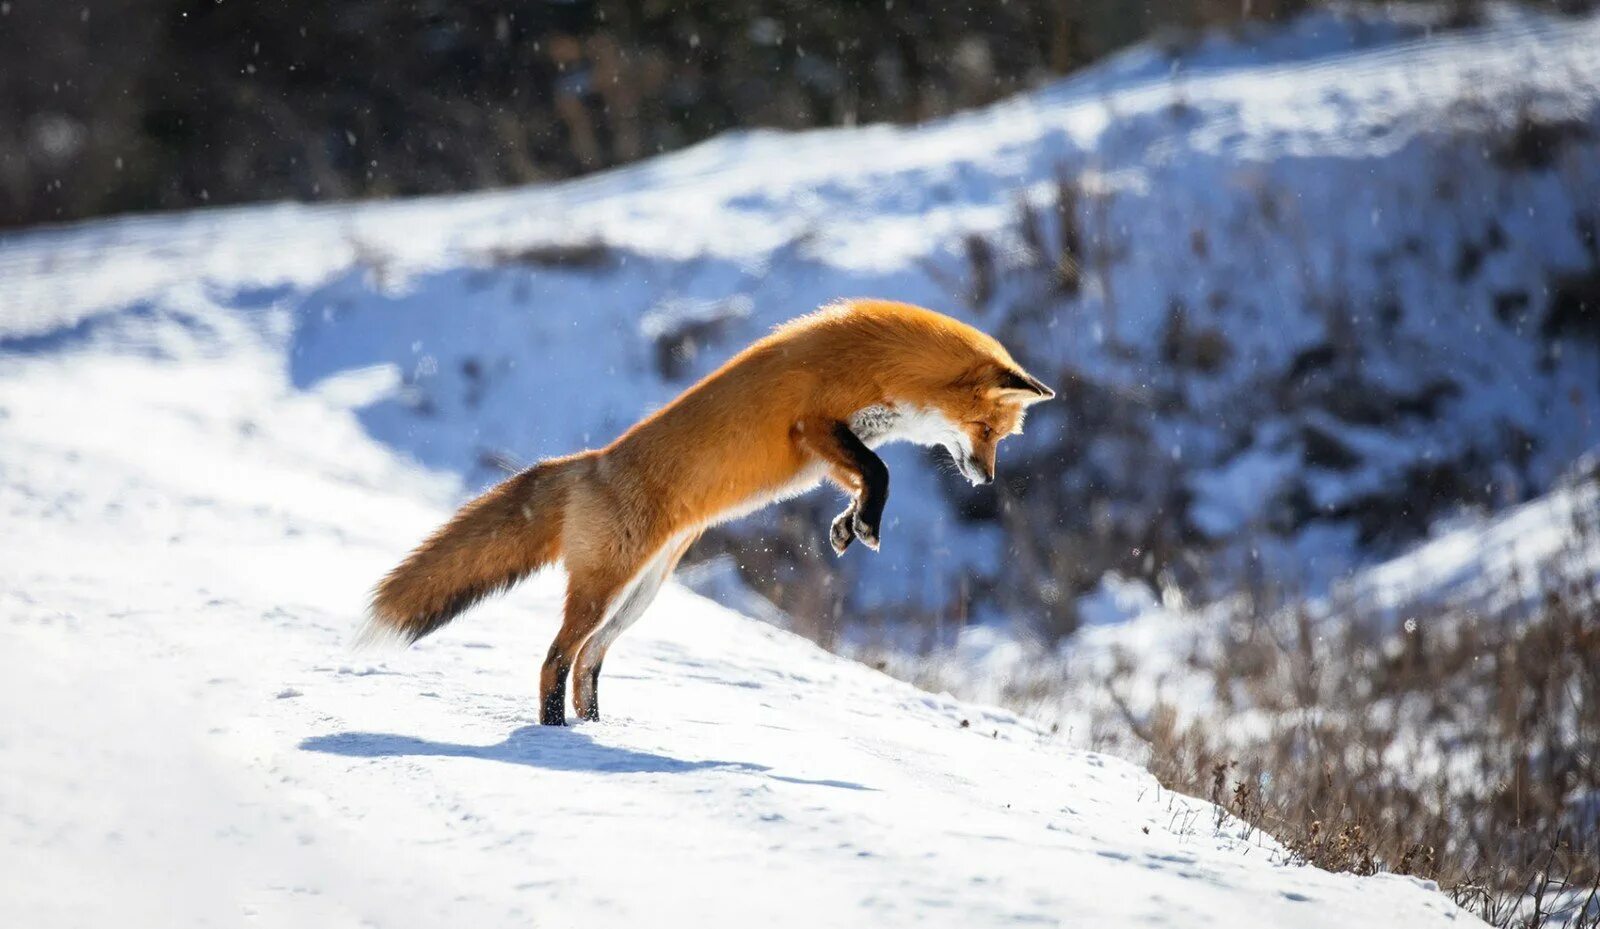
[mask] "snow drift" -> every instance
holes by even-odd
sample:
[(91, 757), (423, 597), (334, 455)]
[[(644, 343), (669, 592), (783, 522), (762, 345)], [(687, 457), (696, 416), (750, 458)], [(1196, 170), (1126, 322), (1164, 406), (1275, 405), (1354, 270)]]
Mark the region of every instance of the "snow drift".
[(0, 855), (0, 921), (16, 926), (363, 925), (828, 925), (1056, 923), (1265, 926), (1446, 925), (1466, 918), (1447, 898), (1411, 877), (1356, 878), (1285, 864), (1275, 843), (1201, 802), (1162, 791), (1147, 773), (1121, 760), (1066, 749), (1045, 730), (1010, 713), (925, 693), (672, 586), (608, 661), (608, 721), (564, 730), (535, 726), (537, 663), (558, 621), (558, 577), (534, 582), (402, 655), (377, 660), (346, 648), (368, 587), (398, 552), (443, 516), (451, 483), (419, 474), (366, 436), (357, 417), (325, 398), (296, 390), (282, 371), (280, 327), (242, 328), (234, 310), (214, 308), (194, 317), (215, 338), (201, 350), (136, 357), (117, 347), (7, 356), (0, 372), (0, 687), (8, 711), (0, 721)]

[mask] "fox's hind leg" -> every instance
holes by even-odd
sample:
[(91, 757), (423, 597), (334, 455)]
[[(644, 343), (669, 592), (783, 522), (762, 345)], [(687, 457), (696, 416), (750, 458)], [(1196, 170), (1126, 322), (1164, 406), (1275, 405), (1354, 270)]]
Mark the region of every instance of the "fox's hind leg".
[(599, 718), (598, 701), (598, 679), (607, 651), (617, 638), (641, 617), (655, 598), (662, 584), (672, 573), (678, 562), (698, 535), (694, 533), (687, 538), (670, 542), (660, 550), (623, 596), (621, 604), (603, 624), (582, 645), (573, 668), (573, 700), (575, 712), (580, 719), (595, 721)]
[[(572, 664), (586, 640), (598, 629), (623, 598), (636, 571), (574, 564), (569, 560), (569, 576), (563, 623), (548, 653), (541, 672), (541, 722), (545, 725), (565, 725), (565, 700), (567, 679)], [(628, 568), (633, 568), (637, 562), (630, 562)]]

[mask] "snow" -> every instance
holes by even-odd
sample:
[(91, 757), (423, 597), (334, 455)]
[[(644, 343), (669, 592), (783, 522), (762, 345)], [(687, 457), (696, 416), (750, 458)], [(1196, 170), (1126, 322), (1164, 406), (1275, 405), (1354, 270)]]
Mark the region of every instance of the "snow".
[[(1328, 336), (1317, 300), (1336, 283), (1360, 301), (1405, 296), (1399, 337), (1373, 350), (1373, 378), (1409, 391), (1444, 364), (1468, 386), (1440, 418), (1393, 435), (1323, 417), (1313, 423), (1360, 454), (1350, 473), (1303, 468), (1293, 422), (1261, 421), (1238, 446), (1206, 421), (1149, 420), (1186, 472), (1197, 524), (1220, 535), (1252, 529), (1278, 483), (1305, 477), (1314, 504), (1333, 507), (1509, 426), (1550, 441), (1535, 458), (1533, 491), (1594, 443), (1595, 351), (1574, 347), (1549, 366), (1532, 341), (1494, 329), (1494, 292), (1542, 293), (1551, 273), (1583, 266), (1574, 192), (1600, 189), (1592, 163), (1512, 177), (1492, 170), (1488, 153), (1461, 154), (1457, 183), (1495, 195), (1437, 201), (1435, 169), (1459, 155), (1439, 137), (1503, 119), (1516, 98), (1583, 121), (1600, 111), (1599, 18), (1556, 20), (1499, 9), (1488, 27), (1420, 40), (1423, 24), (1319, 15), (1249, 42), (1214, 40), (1176, 57), (1141, 47), (1077, 79), (927, 127), (732, 134), (685, 152), (572, 183), (468, 196), (342, 206), (280, 205), (111, 221), (0, 237), (0, 685), (0, 856), (0, 922), (10, 925), (263, 925), (883, 924), (1426, 925), (1469, 918), (1431, 888), (1402, 877), (1359, 878), (1285, 865), (1281, 848), (1199, 801), (1170, 795), (1129, 762), (1072, 749), (1095, 698), (1083, 690), (1038, 706), (1033, 719), (922, 692), (672, 585), (608, 663), (601, 724), (535, 728), (535, 672), (555, 626), (560, 577), (543, 576), (404, 654), (349, 650), (371, 582), (499, 467), (603, 442), (769, 326), (844, 294), (922, 301), (991, 328), (997, 309), (957, 306), (965, 235), (1007, 236), (1019, 195), (1043, 205), (1064, 167), (1108, 204), (1104, 220), (1126, 257), (1020, 347), (1115, 387), (1151, 387), (1118, 353), (1155, 344), (1174, 295), (1201, 309), (1219, 281), (1239, 282), (1223, 325), (1241, 362), (1211, 382), (1185, 382), (1199, 409), (1222, 413), (1253, 377)], [(830, 565), (862, 614), (905, 603), (938, 605), (957, 580), (993, 577), (1008, 554), (998, 527), (962, 523), (948, 494), (958, 479), (904, 447), (885, 450), (896, 483), (879, 554), (854, 551)], [(1126, 666), (1129, 703), (1202, 707), (1212, 691), (1185, 659), (1218, 618), (1110, 575), (1082, 602), (1087, 625), (1051, 672), (1089, 685)], [(1517, 559), (1560, 548), (1580, 486), (1486, 524), (1462, 525), (1351, 584), (1401, 615), (1420, 598), (1493, 594)], [(995, 703), (1043, 647), (997, 624), (961, 629), (942, 669), (969, 696)], [(1456, 260), (1440, 226), (1476, 232), (1494, 221), (1519, 248), (1486, 257), (1479, 280), (1439, 290), (1436, 270)], [(1328, 577), (1358, 556), (1350, 526), (1328, 523), (1280, 547)], [(1310, 241), (1330, 229), (1380, 255), (1421, 234), (1418, 252), (1385, 278)], [(691, 583), (748, 613), (763, 612), (725, 559), (701, 567)], [(1044, 446), (1065, 428), (1045, 404), (1001, 456)], [(1255, 232), (1265, 200), (1291, 216), (1282, 235)], [(1184, 255), (1197, 228), (1211, 245), (1204, 274)]]
[[(1110, 574), (1097, 589), (1077, 600), (1084, 628), (1051, 650), (1009, 630), (986, 627), (963, 628), (954, 644), (921, 656), (893, 654), (886, 661), (900, 677), (933, 682), (974, 699), (1025, 706), (1031, 718), (1057, 727), (1073, 745), (1099, 745), (1108, 734), (1103, 727), (1125, 709), (1142, 718), (1160, 706), (1171, 710), (1182, 723), (1209, 717), (1230, 728), (1245, 724), (1237, 706), (1220, 706), (1215, 665), (1221, 645), (1236, 632), (1243, 594), (1200, 607), (1158, 601), (1145, 586)], [(1286, 609), (1335, 631), (1342, 617), (1377, 623), (1374, 633), (1397, 632), (1405, 622), (1453, 621), (1463, 615), (1520, 617), (1534, 614), (1548, 595), (1572, 584), (1593, 584), (1600, 576), (1600, 488), (1593, 458), (1584, 461), (1550, 493), (1492, 516), (1462, 517), (1407, 552), (1349, 575), (1324, 594), (1291, 603)], [(1032, 681), (1042, 682), (1037, 696), (1027, 701), (1018, 697)], [(1123, 708), (1110, 703), (1113, 689)]]
[(1103, 577), (1095, 591), (1080, 598), (1078, 602), (1080, 621), (1087, 626), (1121, 625), (1157, 608), (1156, 600), (1144, 584), (1127, 580), (1113, 573)]
[[(1196, 397), (1193, 417), (1147, 417), (1151, 438), (1183, 460), (1194, 522), (1210, 534), (1249, 535), (1268, 505), (1303, 477), (1318, 508), (1354, 505), (1420, 464), (1472, 453), (1519, 432), (1543, 440), (1513, 485), (1534, 494), (1600, 435), (1584, 411), (1600, 403), (1594, 351), (1575, 348), (1550, 372), (1532, 341), (1494, 321), (1495, 293), (1548, 294), (1550, 276), (1586, 260), (1571, 220), (1600, 182), (1592, 158), (1551, 172), (1506, 173), (1455, 134), (1511, 120), (1519, 100), (1583, 121), (1600, 112), (1600, 69), (1591, 67), (1600, 18), (1553, 18), (1497, 8), (1486, 28), (1428, 35), (1423, 12), (1316, 13), (1282, 29), (1211, 39), (1183, 52), (1141, 46), (1078, 77), (985, 109), (923, 126), (731, 134), (682, 152), (574, 182), (466, 196), (351, 205), (277, 205), (118, 220), (0, 237), (0, 349), (28, 353), (106, 344), (168, 357), (206, 349), (215, 308), (234, 326), (281, 326), (292, 384), (356, 408), (364, 430), (423, 465), (456, 474), (463, 491), (483, 486), (514, 465), (605, 441), (773, 325), (841, 296), (876, 294), (926, 304), (998, 331), (1007, 310), (963, 306), (965, 236), (991, 235), (1008, 256), (1019, 197), (1045, 207), (1059, 173), (1077, 177), (1117, 259), (1012, 346), (1051, 377), (1064, 365), (1110, 387), (1140, 387), (1167, 375), (1147, 352), (1126, 363), (1120, 346), (1153, 347), (1175, 299), (1225, 334), (1238, 362), (1212, 383), (1187, 382)], [(1405, 305), (1398, 334), (1371, 332), (1373, 381), (1405, 394), (1443, 372), (1464, 386), (1437, 418), (1374, 434), (1337, 423), (1323, 428), (1362, 456), (1349, 473), (1307, 469), (1296, 423), (1269, 422), (1244, 444), (1223, 429), (1237, 391), (1327, 337), (1323, 301), (1337, 292), (1358, 309), (1394, 298)], [(1005, 533), (960, 519), (960, 479), (913, 448), (886, 452), (895, 483), (880, 553), (850, 552), (834, 566), (853, 613), (945, 610), (959, 574), (977, 591), (1004, 582)], [(1314, 587), (1367, 556), (1340, 526), (1316, 525), (1268, 550)], [(1494, 222), (1515, 247), (1486, 255), (1477, 279), (1440, 286), (1456, 242)], [(1062, 436), (1060, 404), (1032, 415), (1029, 434), (1003, 447), (1000, 467)], [(749, 542), (771, 528), (771, 514), (734, 528)], [(1482, 196), (1436, 197), (1445, 180)], [(1264, 234), (1263, 203), (1277, 211), (1281, 227)], [(1196, 231), (1209, 243), (1206, 259), (1188, 255)], [(1220, 293), (1228, 304), (1213, 321), (1204, 308)], [(1105, 470), (1133, 474), (1138, 465), (1112, 460)], [(1023, 621), (980, 608), (980, 620)], [(826, 511), (814, 540), (825, 548)]]
[(1466, 917), (1443, 896), (1406, 877), (1358, 878), (1284, 864), (1276, 844), (1201, 802), (1164, 793), (1142, 769), (1110, 757), (1066, 749), (1036, 724), (1001, 711), (928, 694), (672, 586), (608, 661), (602, 722), (555, 730), (534, 725), (536, 667), (556, 624), (560, 577), (544, 576), (404, 654), (351, 653), (347, 645), (369, 583), (444, 513), (449, 482), (413, 470), (366, 435), (348, 409), (289, 384), (268, 334), (241, 334), (215, 357), (155, 358), (92, 350), (5, 359), (0, 381), (0, 687), (10, 711), (0, 725), (0, 855), (13, 864), (0, 879), (0, 922), (38, 927), (89, 925), (489, 925), (980, 925), (1090, 921), (1102, 925), (1437, 925)]
[(1591, 461), (1576, 472), (1574, 478), (1547, 495), (1488, 519), (1464, 520), (1403, 555), (1360, 573), (1336, 592), (1345, 602), (1365, 602), (1398, 615), (1437, 605), (1466, 604), (1490, 612), (1500, 612), (1518, 601), (1542, 599), (1546, 572), (1554, 568), (1556, 582), (1600, 578), (1600, 545), (1595, 545), (1595, 514), (1600, 511), (1600, 492)]

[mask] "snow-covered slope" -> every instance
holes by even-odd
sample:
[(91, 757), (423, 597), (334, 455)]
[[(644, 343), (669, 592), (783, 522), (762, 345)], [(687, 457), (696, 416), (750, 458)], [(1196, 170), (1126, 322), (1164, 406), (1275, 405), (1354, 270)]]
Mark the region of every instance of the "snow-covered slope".
[(1294, 600), (1279, 609), (1251, 603), (1247, 592), (1203, 606), (1160, 602), (1145, 585), (1110, 574), (1083, 600), (1085, 626), (1075, 636), (1052, 647), (1007, 630), (977, 625), (960, 630), (950, 646), (919, 655), (864, 649), (861, 658), (884, 662), (895, 675), (976, 699), (1015, 707), (1067, 733), (1072, 744), (1110, 746), (1127, 758), (1146, 758), (1151, 747), (1128, 726), (1127, 714), (1141, 721), (1167, 711), (1182, 725), (1206, 719), (1220, 732), (1239, 727), (1250, 736), (1279, 709), (1260, 710), (1248, 676), (1228, 671), (1227, 653), (1255, 629), (1285, 636), (1303, 620), (1318, 642), (1329, 645), (1329, 674), (1363, 673), (1345, 668), (1353, 650), (1344, 637), (1359, 628), (1364, 641), (1395, 649), (1411, 633), (1448, 640), (1464, 621), (1486, 617), (1517, 626), (1540, 614), (1554, 596), (1573, 597), (1572, 588), (1590, 589), (1600, 577), (1600, 473), (1593, 458), (1587, 458), (1546, 495), (1493, 516), (1466, 517), (1438, 527), (1434, 537), (1400, 555), (1350, 575), (1325, 594)]
[[(893, 295), (965, 314), (991, 329), (1011, 320), (1022, 276), (1003, 276), (992, 300), (959, 307), (968, 235), (1012, 246), (1017, 197), (1045, 204), (1063, 167), (1084, 182), (1120, 256), (1065, 311), (1020, 327), (1020, 351), (1132, 390), (1179, 294), (1206, 325), (1227, 318), (1235, 355), (1272, 369), (1329, 337), (1328, 286), (1353, 282), (1360, 318), (1389, 289), (1405, 297), (1399, 339), (1372, 338), (1389, 386), (1458, 352), (1457, 375), (1478, 384), (1404, 438), (1317, 420), (1360, 459), (1343, 477), (1301, 466), (1305, 439), (1287, 419), (1241, 437), (1174, 416), (1149, 432), (1195, 469), (1181, 476), (1205, 525), (1251, 524), (1268, 480), (1305, 478), (1319, 505), (1511, 426), (1544, 441), (1510, 483), (1542, 481), (1592, 442), (1596, 352), (1580, 343), (1552, 358), (1521, 332), (1543, 324), (1540, 286), (1586, 259), (1574, 192), (1595, 189), (1595, 162), (1501, 177), (1483, 150), (1440, 143), (1443, 134), (1501, 128), (1516, 94), (1561, 119), (1590, 120), (1600, 107), (1599, 19), (1556, 22), (1505, 14), (1488, 28), (1416, 43), (1414, 31), (1317, 18), (1248, 54), (1225, 42), (1199, 48), (1178, 76), (1146, 48), (1079, 80), (933, 126), (731, 136), (681, 154), (572, 184), (466, 197), (338, 207), (281, 206), (122, 220), (0, 238), (0, 731), (0, 855), (0, 924), (346, 924), (925, 924), (1428, 925), (1464, 915), (1411, 879), (1337, 876), (1285, 865), (1274, 843), (1111, 758), (1071, 751), (1037, 723), (918, 691), (672, 587), (608, 664), (604, 722), (556, 732), (532, 727), (535, 671), (554, 626), (558, 579), (545, 577), (401, 656), (352, 655), (345, 646), (371, 582), (508, 453), (524, 460), (601, 442), (767, 326), (842, 294)], [(884, 551), (828, 563), (865, 610), (931, 603), (1000, 569), (1007, 543), (997, 525), (965, 523), (943, 474), (900, 449)], [(1143, 653), (1147, 681), (1181, 661), (1191, 616), (1156, 609), (1142, 588), (1112, 582), (1085, 605), (1079, 656)], [(1418, 156), (1464, 160), (1457, 179), (1505, 181), (1484, 197), (1434, 197), (1435, 175), (1402, 168)], [(1346, 275), (1320, 224), (1391, 257), (1394, 278)], [(1500, 244), (1478, 255), (1470, 281), (1434, 289), (1457, 244), (1486, 237), (1497, 222)], [(1443, 544), (1384, 582), (1390, 592), (1464, 562)], [(1016, 450), (1044, 454), (1071, 431), (1044, 409)], [(1195, 394), (1218, 407), (1258, 369), (1242, 363)], [(1250, 233), (1266, 201), (1300, 219), (1266, 240)], [(1199, 314), (1217, 280), (1247, 280), (1214, 319)], [(977, 668), (976, 693), (1005, 674), (991, 648)], [(1430, 330), (1445, 333), (1434, 356), (1408, 354)], [(1441, 215), (1459, 219), (1460, 237), (1436, 240)], [(1502, 95), (1463, 116), (1461, 100)], [(1106, 470), (1144, 475), (1115, 455)]]
[(559, 578), (545, 577), (400, 656), (353, 654), (346, 647), (369, 583), (443, 512), (449, 483), (418, 474), (364, 435), (354, 416), (323, 397), (294, 390), (278, 362), (282, 332), (230, 329), (227, 314), (212, 314), (212, 352), (180, 363), (94, 349), (7, 360), (0, 372), (0, 777), (0, 923), (19, 926), (358, 925), (995, 925), (1005, 923), (1271, 926), (1442, 925), (1464, 917), (1445, 897), (1405, 877), (1357, 878), (1283, 864), (1275, 844), (1201, 802), (1164, 793), (1144, 771), (1109, 757), (1067, 750), (1039, 727), (1008, 713), (931, 696), (672, 586), (608, 664), (604, 722), (559, 730), (533, 726), (536, 667), (556, 621)]
[[(1406, 23), (1319, 13), (1280, 33), (1210, 42), (1176, 57), (1138, 48), (1075, 80), (931, 126), (731, 135), (685, 152), (573, 183), (462, 197), (350, 206), (278, 206), (121, 220), (0, 240), (0, 350), (23, 353), (113, 343), (158, 356), (208, 350), (206, 311), (221, 306), (247, 326), (280, 309), (291, 383), (357, 407), (366, 432), (424, 464), (457, 473), (468, 490), (497, 477), (503, 457), (522, 462), (602, 442), (773, 324), (842, 295), (890, 295), (957, 313), (1008, 336), (1032, 367), (1177, 399), (1179, 409), (1136, 410), (1106, 427), (1071, 420), (1066, 401), (1037, 410), (1029, 436), (1007, 443), (1001, 467), (1015, 475), (1027, 456), (1035, 490), (1056, 475), (1063, 518), (1110, 523), (1155, 519), (1132, 496), (1174, 512), (1160, 521), (1244, 551), (1286, 511), (1291, 524), (1278, 569), (1328, 577), (1362, 556), (1355, 510), (1395, 510), (1371, 495), (1429, 467), (1526, 446), (1526, 460), (1494, 478), (1496, 498), (1532, 494), (1597, 437), (1583, 412), (1598, 403), (1593, 348), (1572, 344), (1553, 365), (1535, 340), (1555, 276), (1589, 261), (1577, 215), (1600, 189), (1600, 163), (1580, 137), (1539, 170), (1504, 169), (1490, 141), (1514, 134), (1519, 106), (1557, 126), (1600, 121), (1600, 68), (1591, 68), (1600, 19), (1548, 19), (1501, 9), (1485, 28), (1428, 37)], [(973, 521), (960, 483), (902, 447), (887, 456), (896, 480), (881, 552), (832, 560), (823, 541), (830, 500), (795, 535), (851, 594), (848, 614), (942, 612), (956, 590), (1023, 589), (1025, 579), (1007, 574), (1007, 532), (993, 520)], [(1036, 304), (1045, 317), (1026, 324), (1009, 266), (1024, 248), (1015, 231), (1018, 199), (1047, 208), (1060, 173), (1079, 184), (1085, 281), (1076, 296)], [(1221, 332), (1231, 361), (1218, 375), (1182, 376), (1156, 352), (1178, 305), (1196, 337)], [(970, 235), (995, 242), (998, 281), (988, 303), (966, 306)], [(1380, 387), (1404, 408), (1379, 429), (1372, 410), (1311, 410), (1320, 389), (1346, 398)], [(1310, 389), (1287, 391), (1293, 418), (1240, 407), (1237, 397), (1276, 398), (1279, 376), (1322, 360)], [(1373, 351), (1350, 359), (1371, 378), (1328, 387), (1351, 339)], [(1146, 453), (1180, 463), (1166, 497), (1155, 492)], [(1145, 443), (1131, 452), (1120, 436), (1130, 425)], [(757, 521), (736, 528), (755, 536), (774, 525)], [(1483, 487), (1477, 467), (1456, 483)]]

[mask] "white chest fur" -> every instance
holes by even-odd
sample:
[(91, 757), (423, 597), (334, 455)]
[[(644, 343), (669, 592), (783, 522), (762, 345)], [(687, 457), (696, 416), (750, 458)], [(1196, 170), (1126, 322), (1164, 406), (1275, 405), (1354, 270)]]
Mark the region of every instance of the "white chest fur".
[(938, 410), (902, 404), (875, 404), (856, 412), (849, 420), (850, 429), (870, 448), (897, 441), (906, 441), (923, 446), (944, 446), (954, 448), (966, 448), (965, 434)]

